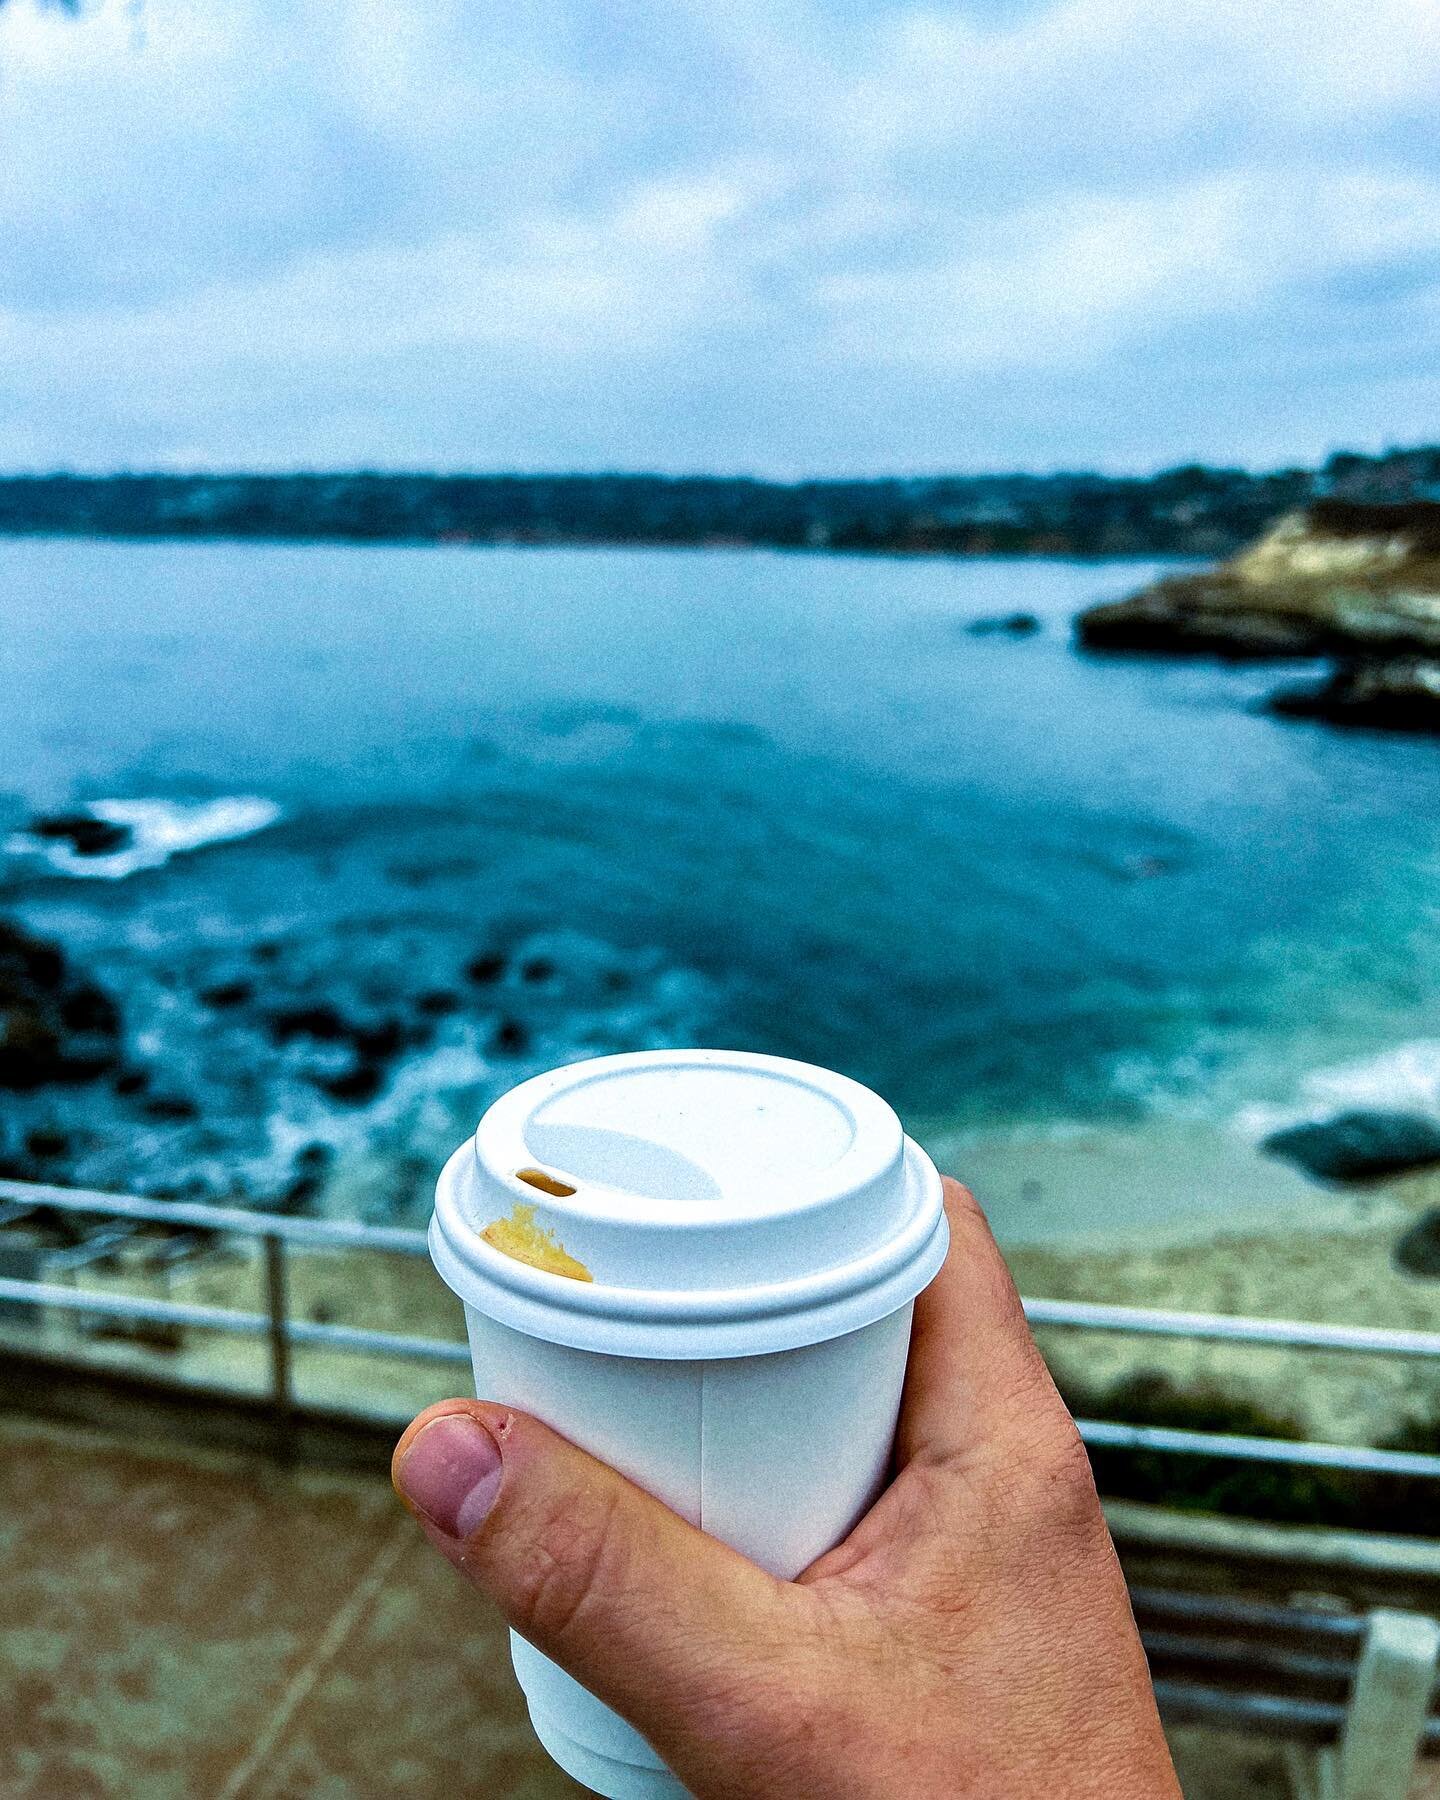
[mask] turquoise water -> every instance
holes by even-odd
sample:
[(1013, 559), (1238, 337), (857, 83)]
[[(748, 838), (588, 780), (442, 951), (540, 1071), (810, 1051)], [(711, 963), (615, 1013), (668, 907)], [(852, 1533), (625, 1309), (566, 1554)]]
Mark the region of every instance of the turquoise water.
[[(6, 1102), (12, 1135), (58, 1120), (73, 1137), (68, 1174), (124, 1185), (273, 1194), (296, 1151), (315, 1142), (333, 1152), (333, 1204), (400, 1213), (421, 1205), (434, 1156), (500, 1086), (572, 1055), (671, 1042), (737, 1043), (831, 1063), (882, 1089), (916, 1128), (1051, 1124), (1179, 1112), (1218, 1117), (1289, 1093), (1315, 1068), (1428, 1038), (1440, 984), (1436, 914), (1440, 744), (1342, 734), (1261, 717), (1253, 702), (1285, 673), (1089, 659), (1072, 649), (1068, 621), (1083, 604), (1140, 586), (1157, 565), (865, 559), (750, 553), (152, 545), (1, 541), (0, 836), (39, 808), (115, 799), (181, 806), (247, 797), (280, 809), (274, 823), (110, 881), (62, 873), (16, 845), (0, 865), (0, 908), (57, 937), (122, 999), (133, 1058), (157, 1088), (194, 1099), (198, 1118), (142, 1121), (132, 1100), (92, 1090)], [(362, 1020), (414, 1019), (420, 994), (449, 993), (366, 1100), (337, 1101), (317, 1084), (345, 1052), (299, 1038), (277, 1043), (270, 1015), (326, 996)], [(1043, 621), (1030, 638), (969, 635), (967, 621), (1023, 608)], [(252, 991), (224, 1010), (199, 997), (229, 981)], [(505, 965), (480, 983), (462, 969), (488, 953)]]

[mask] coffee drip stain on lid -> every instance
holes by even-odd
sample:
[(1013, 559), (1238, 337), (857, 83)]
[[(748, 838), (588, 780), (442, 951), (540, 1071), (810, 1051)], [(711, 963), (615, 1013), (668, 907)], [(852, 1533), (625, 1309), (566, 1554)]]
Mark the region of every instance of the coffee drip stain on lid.
[[(558, 1276), (588, 1283), (594, 1280), (589, 1268), (566, 1252), (552, 1231), (536, 1221), (536, 1205), (516, 1201), (509, 1219), (497, 1219), (484, 1229), (482, 1237), (491, 1246), (513, 1259)], [(571, 1195), (577, 1190), (537, 1170), (527, 1169), (518, 1172), (517, 1178), (542, 1191), (561, 1196)]]

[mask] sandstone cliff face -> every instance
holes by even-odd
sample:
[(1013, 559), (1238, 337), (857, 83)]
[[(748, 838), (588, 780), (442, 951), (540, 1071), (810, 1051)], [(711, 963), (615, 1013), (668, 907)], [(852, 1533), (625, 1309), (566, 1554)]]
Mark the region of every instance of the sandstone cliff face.
[(1080, 641), (1089, 648), (1209, 655), (1241, 661), (1316, 655), (1440, 655), (1440, 502), (1418, 502), (1392, 507), (1323, 502), (1305, 512), (1287, 515), (1253, 546), (1209, 572), (1165, 579), (1125, 600), (1092, 608), (1077, 621)]
[(1281, 519), (1259, 542), (1210, 572), (1167, 578), (1124, 600), (1092, 608), (1077, 620), (1078, 641), (1090, 649), (1220, 657), (1231, 662), (1331, 657), (1336, 665), (1318, 687), (1284, 690), (1270, 702), (1275, 712), (1383, 729), (1440, 733), (1440, 502), (1419, 501), (1397, 506), (1364, 506), (1328, 501)]

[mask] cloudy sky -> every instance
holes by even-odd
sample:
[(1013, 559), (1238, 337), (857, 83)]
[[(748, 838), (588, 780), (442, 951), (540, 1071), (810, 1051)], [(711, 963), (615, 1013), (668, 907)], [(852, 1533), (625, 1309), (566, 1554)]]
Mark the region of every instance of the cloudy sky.
[(717, 0), (91, 0), (79, 18), (11, 0), (0, 8), (0, 468), (384, 466), (705, 470), (778, 474), (1076, 467), (1143, 469), (1195, 457), (1263, 465), (1440, 436), (1440, 3), (1415, 0)]

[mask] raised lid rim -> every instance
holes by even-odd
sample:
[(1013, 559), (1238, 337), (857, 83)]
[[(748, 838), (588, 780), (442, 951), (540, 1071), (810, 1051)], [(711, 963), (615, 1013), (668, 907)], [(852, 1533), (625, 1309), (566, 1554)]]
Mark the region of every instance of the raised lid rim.
[(880, 1179), (900, 1158), (905, 1140), (900, 1121), (887, 1102), (853, 1078), (790, 1058), (736, 1050), (687, 1049), (623, 1053), (570, 1064), (527, 1079), (495, 1101), (482, 1118), (471, 1141), (480, 1178), (500, 1183), (517, 1201), (531, 1198), (514, 1172), (533, 1165), (563, 1180), (574, 1180), (573, 1173), (536, 1157), (525, 1135), (526, 1122), (557, 1096), (623, 1073), (691, 1069), (733, 1069), (819, 1092), (846, 1112), (853, 1127), (852, 1141), (837, 1159), (819, 1170), (789, 1172), (770, 1181), (751, 1177), (746, 1184), (751, 1204), (741, 1205), (734, 1194), (687, 1200), (680, 1207), (602, 1181), (580, 1180), (573, 1195), (545, 1201), (549, 1211), (582, 1219), (644, 1222), (650, 1228), (687, 1231), (802, 1213)]

